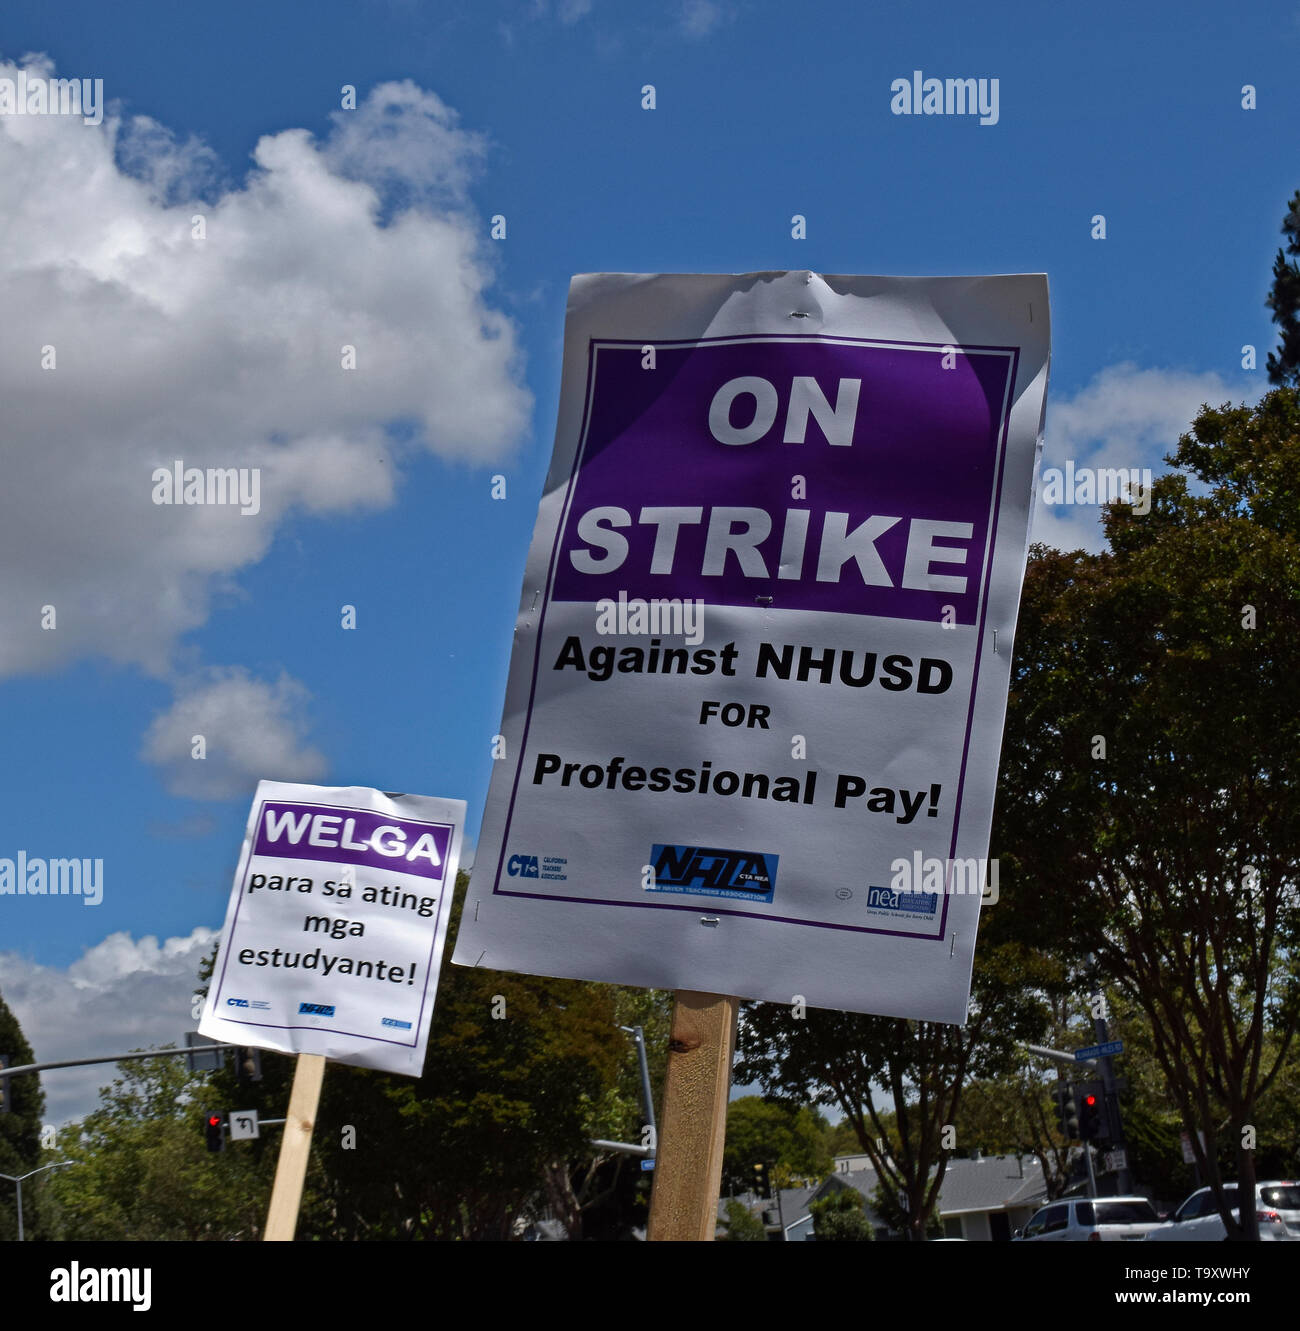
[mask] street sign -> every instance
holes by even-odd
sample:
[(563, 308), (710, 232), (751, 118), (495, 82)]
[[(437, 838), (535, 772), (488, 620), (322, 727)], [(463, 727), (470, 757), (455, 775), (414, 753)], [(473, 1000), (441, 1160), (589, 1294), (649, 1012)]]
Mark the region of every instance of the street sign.
[[(1184, 1130), (1180, 1135), (1183, 1162), (1190, 1165), (1196, 1164), (1196, 1157), (1190, 1134)], [(1204, 1132), (1198, 1130), (1197, 1135), (1204, 1153), (1205, 1147)]]
[(1127, 1155), (1124, 1148), (1116, 1148), (1106, 1152), (1104, 1158), (1106, 1171), (1117, 1172), (1127, 1167)]
[(1113, 1041), (1105, 1043), (1074, 1050), (1074, 1058), (1078, 1061), (1087, 1061), (1106, 1056), (1111, 1056), (1121, 1053), (1124, 1047), (1122, 1041)]
[(640, 1167), (642, 1172), (652, 1172), (655, 1168), (655, 1158), (646, 1158), (641, 1160)]
[(231, 1111), (228, 1117), (230, 1139), (234, 1141), (241, 1140), (254, 1140), (260, 1136), (258, 1114), (256, 1110), (245, 1110), (243, 1111)]
[(414, 1076), (421, 1075), (459, 860), (465, 813), (464, 801), (385, 793), (374, 789), (260, 781), (253, 802), (200, 1030), (204, 1035), (242, 1046), (321, 1056), (341, 1062)]
[(453, 959), (456, 964), (772, 1001), (964, 1023), (981, 897), (997, 871), (986, 858), (1047, 373), (1049, 300), (1042, 275), (968, 278), (825, 277), (807, 271), (737, 275), (582, 275), (571, 285), (557, 439), (526, 566), (503, 720), (472, 883)]
[(186, 1045), (192, 1047), (193, 1052), (185, 1054), (186, 1069), (191, 1073), (220, 1070), (224, 1065), (226, 1052), (223, 1048), (206, 1050), (202, 1047), (224, 1042), (214, 1040), (197, 1032), (185, 1032), (184, 1041)]

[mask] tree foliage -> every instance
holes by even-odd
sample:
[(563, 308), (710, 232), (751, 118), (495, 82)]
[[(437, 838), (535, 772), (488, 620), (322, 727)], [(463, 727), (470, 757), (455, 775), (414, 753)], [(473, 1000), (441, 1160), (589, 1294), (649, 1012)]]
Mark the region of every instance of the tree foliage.
[[(45, 1100), (38, 1074), (26, 1074), (7, 1079), (8, 1112), (0, 1113), (0, 1172), (18, 1179), (41, 1164), (41, 1131)], [(11, 1066), (22, 1066), (35, 1061), (17, 1018), (0, 994), (0, 1054), (8, 1055)], [(46, 1179), (39, 1176), (25, 1181), (23, 1188), (24, 1224), (27, 1238), (38, 1238), (47, 1236), (42, 1204)], [(0, 1179), (0, 1240), (17, 1238), (16, 1185)]]
[[(1257, 1106), (1284, 1064), (1300, 1010), (1300, 976), (1294, 963), (1300, 862), (1300, 802), (1297, 798), (1300, 709), (1294, 705), (1300, 665), (1300, 403), (1294, 390), (1276, 390), (1255, 407), (1204, 408), (1169, 460), (1178, 471), (1157, 480), (1148, 516), (1116, 504), (1104, 516), (1112, 551), (1098, 555), (1035, 550), (1028, 573), (1008, 713), (999, 808), (999, 834), (1017, 864), (1010, 901), (1030, 933), (1076, 960), (1089, 952), (1150, 1024), (1153, 1050), (1183, 1124), (1207, 1138), (1201, 1168), (1222, 1199), (1217, 1139), (1226, 1124), (1246, 1202), (1255, 1173), (1250, 1131)], [(1241, 1234), (1254, 1232), (1254, 1207), (1242, 1205)]]
[(723, 1168), (723, 1191), (733, 1193), (748, 1191), (753, 1187), (755, 1164), (767, 1165), (773, 1187), (789, 1187), (795, 1179), (822, 1180), (832, 1171), (833, 1161), (828, 1142), (828, 1124), (814, 1108), (755, 1096), (745, 1096), (732, 1100), (728, 1106)]
[(1268, 356), (1267, 367), (1270, 383), (1281, 386), (1300, 387), (1300, 262), (1300, 190), (1293, 195), (1281, 229), (1286, 239), (1284, 247), (1278, 250), (1273, 267), (1273, 283), (1266, 303), (1281, 332), (1278, 350)]
[(747, 1206), (731, 1197), (724, 1204), (724, 1218), (725, 1232), (719, 1235), (719, 1241), (766, 1241), (766, 1232), (762, 1222)]
[(848, 1186), (832, 1188), (822, 1197), (810, 1204), (809, 1211), (813, 1218), (813, 1233), (817, 1242), (873, 1241), (875, 1236), (872, 1222), (866, 1213), (863, 1197), (854, 1189)]
[[(416, 1079), (333, 1063), (327, 1069), (313, 1143), (312, 1162), (299, 1236), (329, 1239), (507, 1239), (548, 1206), (574, 1238), (590, 1226), (615, 1238), (643, 1219), (649, 1183), (632, 1156), (597, 1154), (589, 1144), (594, 1137), (641, 1142), (639, 1079), (632, 1040), (618, 1026), (642, 1024), (662, 1055), (667, 997), (600, 985), (446, 965), (442, 968), (423, 1076)], [(272, 1118), (284, 1113), (293, 1060), (264, 1055), (264, 1082), (237, 1090), (229, 1070), (213, 1077), (223, 1096)], [(467, 877), (460, 875), (446, 949), (450, 955), (466, 893)]]
[(967, 1078), (997, 1075), (1016, 1063), (1018, 1043), (1039, 1036), (1047, 1019), (1046, 994), (1059, 979), (1059, 967), (1015, 938), (1014, 921), (995, 905), (987, 913), (986, 940), (977, 951), (972, 1003), (965, 1026), (811, 1009), (801, 1018), (781, 1004), (747, 1004), (744, 1009), (739, 1079), (759, 1082), (770, 1096), (821, 1104), (838, 1104), (885, 1187), (907, 1196), (907, 1233), (914, 1239), (923, 1239), (927, 1217), (935, 1210), (946, 1164), (953, 1150), (947, 1130), (955, 1123)]
[(60, 1238), (83, 1241), (102, 1240), (218, 1241), (260, 1238), (268, 1199), (273, 1161), (260, 1162), (245, 1143), (229, 1143), (221, 1154), (208, 1152), (202, 1118), (212, 1099), (206, 1074), (189, 1074), (177, 1057), (122, 1062), (114, 1082), (100, 1091), (100, 1106), (78, 1126), (62, 1128), (49, 1158), (73, 1160), (73, 1166), (51, 1172), (48, 1186)]

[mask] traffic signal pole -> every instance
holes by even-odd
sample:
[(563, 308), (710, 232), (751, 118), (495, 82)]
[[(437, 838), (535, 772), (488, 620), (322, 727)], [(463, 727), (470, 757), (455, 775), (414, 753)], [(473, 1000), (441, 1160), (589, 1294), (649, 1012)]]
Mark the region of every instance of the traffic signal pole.
[(1090, 1198), (1097, 1198), (1098, 1194), (1094, 1165), (1092, 1155), (1092, 1146), (1090, 1141), (1085, 1140), (1081, 1143), (1087, 1167), (1088, 1179), (1088, 1194)]
[[(1104, 1089), (1106, 1117), (1110, 1132), (1112, 1149), (1122, 1152), (1123, 1166), (1117, 1173), (1117, 1190), (1122, 1195), (1132, 1193), (1133, 1187), (1121, 1117), (1118, 1092), (1112, 1056), (1106, 1053), (1097, 1060)], [(1099, 985), (1093, 995), (1094, 1027), (1097, 1043), (1102, 1046), (1108, 1044), (1110, 1039), (1106, 1017), (1107, 1006)]]

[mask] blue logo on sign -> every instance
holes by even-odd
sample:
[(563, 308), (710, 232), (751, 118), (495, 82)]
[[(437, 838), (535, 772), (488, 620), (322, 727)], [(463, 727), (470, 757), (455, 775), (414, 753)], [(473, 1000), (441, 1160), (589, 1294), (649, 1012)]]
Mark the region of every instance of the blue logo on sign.
[(238, 998), (228, 998), (226, 1003), (230, 1006), (241, 1007), (248, 1007), (250, 1002), (246, 999)]
[(539, 878), (539, 862), (537, 856), (529, 855), (514, 855), (509, 858), (507, 866), (507, 873), (511, 876)]
[(939, 894), (908, 891), (896, 891), (883, 887), (869, 886), (867, 893), (867, 907), (905, 914), (933, 915), (938, 907)]
[(383, 1018), (380, 1023), (386, 1027), (393, 1027), (403, 1029), (411, 1029), (412, 1022), (389, 1018)]
[(335, 1016), (335, 1006), (301, 1002), (297, 1011), (301, 1014), (305, 1014), (331, 1017)]
[(778, 862), (778, 855), (716, 848), (654, 844), (651, 849), (651, 863), (655, 879), (647, 890), (703, 895), (766, 902), (773, 900)]

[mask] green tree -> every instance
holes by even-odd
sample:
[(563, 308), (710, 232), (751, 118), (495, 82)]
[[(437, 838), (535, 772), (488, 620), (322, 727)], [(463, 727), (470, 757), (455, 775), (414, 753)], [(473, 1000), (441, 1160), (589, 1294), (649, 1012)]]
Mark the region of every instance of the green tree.
[(963, 1152), (978, 1149), (993, 1155), (1033, 1156), (1040, 1164), (1048, 1197), (1055, 1198), (1065, 1191), (1069, 1179), (1073, 1144), (1065, 1140), (1059, 1123), (1057, 1105), (1051, 1087), (1056, 1078), (1045, 1078), (1040, 1066), (1022, 1066), (1001, 1077), (973, 1081), (966, 1089), (956, 1122), (956, 1139)]
[(808, 1209), (813, 1218), (814, 1239), (819, 1242), (874, 1241), (874, 1231), (870, 1218), (866, 1215), (863, 1197), (852, 1187), (835, 1187), (823, 1197), (811, 1203)]
[[(597, 1154), (589, 1144), (594, 1137), (641, 1141), (639, 1082), (632, 1041), (618, 1026), (642, 1024), (651, 1042), (666, 1028), (667, 998), (600, 985), (458, 967), (447, 962), (442, 968), (423, 1075), (413, 1078), (331, 1063), (324, 1082), (298, 1236), (327, 1239), (508, 1239), (546, 1204), (576, 1239), (590, 1219), (607, 1235), (624, 1232), (644, 1216), (649, 1183), (633, 1157)], [(236, 1090), (231, 1070), (213, 1075), (224, 1101), (278, 1117), (287, 1102), (293, 1061), (266, 1055), (264, 1083)], [(467, 891), (467, 875), (459, 876), (446, 949), (450, 956)]]
[[(877, 1185), (872, 1194), (871, 1201), (872, 1208), (893, 1232), (906, 1234), (910, 1226), (910, 1216), (899, 1204), (899, 1199), (883, 1185)], [(927, 1239), (943, 1238), (943, 1225), (938, 1213), (937, 1206), (925, 1218), (924, 1232)]]
[(1273, 283), (1266, 304), (1280, 330), (1280, 342), (1276, 353), (1270, 353), (1267, 362), (1269, 382), (1279, 386), (1300, 387), (1300, 262), (1300, 190), (1293, 195), (1281, 229), (1286, 239), (1285, 246), (1277, 251), (1273, 267)]
[[(325, 1076), (298, 1232), (302, 1239), (507, 1239), (546, 1206), (574, 1237), (624, 1237), (645, 1220), (650, 1182), (633, 1156), (594, 1151), (593, 1138), (642, 1142), (640, 1080), (633, 1041), (619, 1026), (645, 1027), (653, 1086), (661, 1086), (671, 995), (453, 966), (448, 960), (442, 968), (423, 1075), (414, 1079), (332, 1062)], [(256, 1109), (266, 1118), (284, 1115), (295, 1063), (291, 1057), (263, 1054), (264, 1081), (239, 1087), (230, 1066), (211, 1078), (221, 1104)], [(450, 957), (467, 890), (467, 874), (458, 879), (447, 944)], [(254, 1144), (259, 1156), (278, 1150), (278, 1138)], [(210, 957), (200, 973), (200, 993), (213, 972)]]
[(766, 1241), (766, 1233), (762, 1221), (742, 1203), (730, 1197), (724, 1204), (724, 1216), (725, 1232), (719, 1236), (719, 1241)]
[(833, 1161), (836, 1156), (859, 1154), (861, 1149), (857, 1135), (851, 1123), (846, 1119), (842, 1119), (837, 1123), (829, 1126), (827, 1130), (827, 1146)]
[[(41, 1164), (41, 1132), (45, 1101), (38, 1073), (6, 1079), (6, 1112), (0, 1112), (0, 1172), (18, 1178)], [(35, 1061), (17, 1018), (0, 994), (0, 1054), (8, 1055), (10, 1066), (21, 1066)], [(27, 1238), (47, 1237), (42, 1202), (46, 1180), (43, 1175), (25, 1181), (23, 1188), (24, 1224)], [(0, 1179), (0, 1239), (17, 1239), (16, 1186)]]
[(972, 1000), (966, 1026), (811, 1009), (800, 1019), (784, 1004), (747, 1004), (743, 1011), (742, 1054), (735, 1073), (740, 1080), (759, 1082), (769, 1096), (839, 1106), (884, 1185), (907, 1196), (908, 1237), (923, 1240), (927, 1218), (935, 1209), (946, 1163), (953, 1150), (952, 1133), (967, 1078), (997, 1075), (1018, 1061), (1017, 1044), (1040, 1035), (1047, 1019), (1046, 994), (1059, 978), (1059, 967), (1016, 939), (1013, 919), (1003, 907), (991, 906), (976, 955)]
[(753, 1188), (755, 1164), (768, 1165), (773, 1187), (789, 1186), (795, 1178), (805, 1178), (820, 1181), (830, 1173), (833, 1163), (827, 1140), (828, 1129), (823, 1117), (810, 1106), (800, 1106), (756, 1096), (744, 1096), (731, 1101), (728, 1107), (723, 1169), (723, 1190), (733, 1193), (744, 1192)]
[(547, 1163), (545, 1198), (553, 1214), (562, 1218), (572, 1238), (617, 1240), (631, 1238), (633, 1229), (644, 1226), (647, 1216), (651, 1176), (640, 1169), (640, 1160), (625, 1153), (591, 1149), (587, 1142), (600, 1139), (650, 1145), (649, 1124), (644, 1110), (640, 1067), (629, 1028), (641, 1026), (647, 1052), (652, 1106), (661, 1103), (673, 999), (671, 991), (613, 988), (614, 1022), (624, 1030), (626, 1052), (618, 1073), (586, 1116), (586, 1138), (576, 1156)]
[(62, 1128), (50, 1157), (75, 1161), (71, 1167), (51, 1172), (48, 1190), (57, 1215), (60, 1238), (71, 1240), (251, 1240), (260, 1237), (270, 1190), (272, 1161), (259, 1162), (248, 1143), (228, 1143), (222, 1154), (208, 1152), (201, 1119), (212, 1098), (206, 1074), (190, 1074), (176, 1057), (122, 1062), (114, 1082), (100, 1091), (100, 1106), (76, 1126)]
[[(1257, 1234), (1252, 1195), (1257, 1110), (1285, 1063), (1300, 1014), (1300, 976), (1295, 965), (1300, 871), (1300, 711), (1295, 705), (1300, 647), (1300, 394), (1282, 388), (1252, 407), (1204, 408), (1169, 460), (1176, 471), (1157, 480), (1149, 515), (1115, 504), (1104, 514), (1109, 553), (1035, 551), (1028, 571), (1004, 750), (998, 826), (1019, 865), (1009, 903), (1024, 923), (1073, 959), (1093, 952), (1104, 973), (1149, 1023), (1154, 1056), (1233, 1237)], [(1221, 1133), (1232, 1151), (1241, 1188), (1240, 1222), (1227, 1214), (1218, 1159)]]

